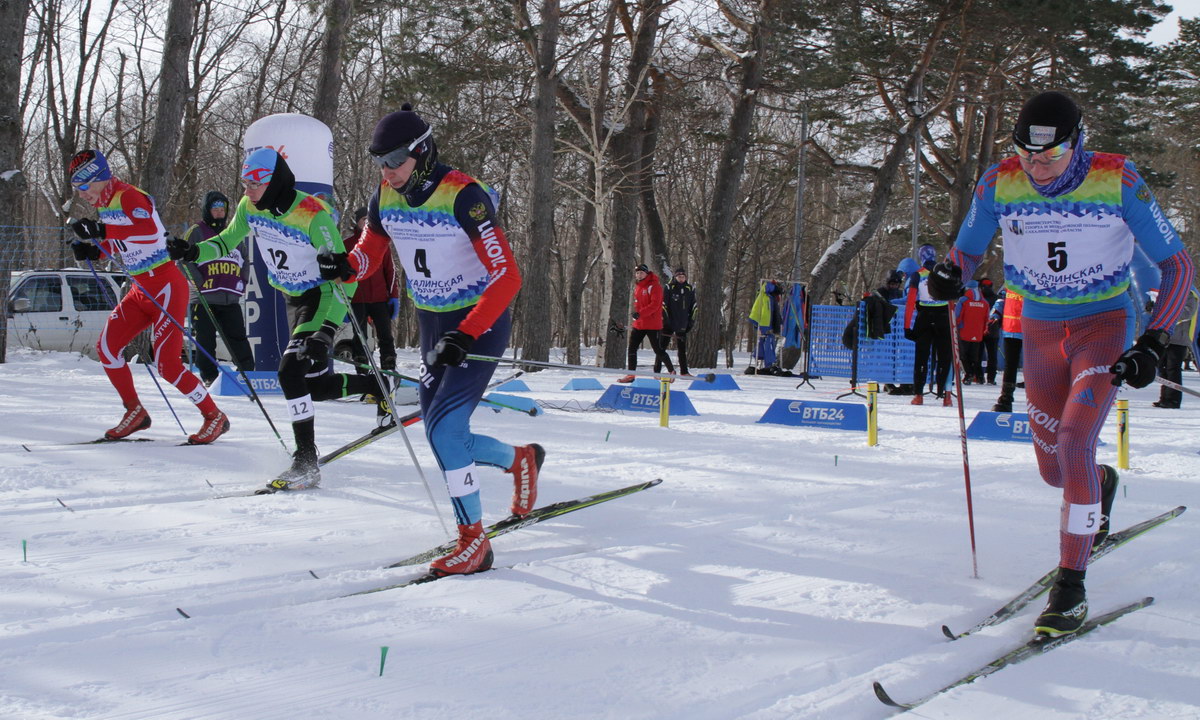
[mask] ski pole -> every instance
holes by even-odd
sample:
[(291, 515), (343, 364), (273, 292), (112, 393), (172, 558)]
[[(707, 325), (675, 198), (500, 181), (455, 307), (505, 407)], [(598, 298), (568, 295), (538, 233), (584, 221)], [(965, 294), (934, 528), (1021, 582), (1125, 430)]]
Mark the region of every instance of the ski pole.
[[(152, 369), (149, 363), (145, 363), (146, 368), (164, 401), (177, 423), (182, 433), (187, 437), (188, 434)], [(90, 259), (85, 260), (93, 277), (104, 293), (107, 300), (111, 300), (114, 310), (118, 304), (115, 294), (111, 294), (111, 289), (99, 275)], [(134, 356), (134, 362), (138, 361), (138, 356)], [(151, 352), (154, 353), (153, 347)]]
[[(420, 478), (423, 484), (436, 515), (447, 537), (453, 537), (450, 532), (442, 513), (434, 497), (429, 483), (416, 455), (403, 423), (398, 423), (401, 435)], [(365, 348), (367, 337), (353, 312), (348, 298), (339, 281), (331, 281), (334, 291), (345, 306), (347, 314), (355, 332)], [(373, 353), (368, 353), (367, 358), (380, 389), (386, 392), (388, 407), (395, 420), (395, 407), (391, 385), (385, 382), (381, 372), (375, 362)]]
[[(535, 417), (537, 413), (533, 408), (528, 410), (485, 398), (481, 398), (480, 402), (500, 408), (512, 410), (528, 414)], [(420, 383), (419, 379), (404, 375), (396, 371), (381, 368), (379, 372), (383, 374), (412, 382)], [(336, 361), (351, 365), (355, 367), (368, 370), (372, 369), (370, 365), (352, 362), (338, 358), (334, 358)]]
[[(471, 360), (518, 366), (525, 366), (573, 370), (598, 374), (625, 375), (630, 374), (631, 371), (609, 368), (555, 363), (540, 361), (469, 354), (466, 359)], [(658, 373), (637, 373), (638, 375), (660, 379), (678, 379), (677, 375)], [(716, 376), (714, 372), (695, 377), (706, 382), (713, 382)]]
[(965, 416), (962, 391), (962, 370), (958, 342), (958, 335), (955, 315), (956, 299), (947, 303), (955, 382), (958, 398), (958, 411), (963, 462), (963, 468), (969, 527), (973, 570), (973, 577), (978, 579), (978, 569), (969, 463)]
[(1200, 391), (1197, 391), (1161, 377), (1156, 377), (1155, 381), (1169, 388), (1198, 397), (1200, 397)]
[[(200, 291), (200, 283), (185, 262), (180, 266), (189, 281), (195, 286), (199, 302), (206, 312), (209, 319), (225, 344), (229, 349), (230, 343), (224, 329), (217, 320), (209, 304)], [(256, 404), (284, 449), (288, 450), (287, 446), (261, 401), (247, 374), (240, 367), (236, 369), (248, 390), (248, 395)], [(188, 335), (193, 347), (198, 348), (212, 361), (219, 371), (230, 377), (229, 371), (221, 366), (214, 356), (196, 342), (193, 336)]]

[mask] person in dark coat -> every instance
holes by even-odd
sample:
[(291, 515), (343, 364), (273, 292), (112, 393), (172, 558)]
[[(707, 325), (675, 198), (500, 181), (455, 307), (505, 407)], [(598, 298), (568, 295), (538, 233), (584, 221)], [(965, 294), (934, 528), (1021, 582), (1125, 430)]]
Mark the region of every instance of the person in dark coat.
[[(193, 339), (205, 352), (196, 352), (195, 363), (205, 384), (210, 385), (219, 377), (219, 369), (208, 356), (216, 357), (216, 341), (218, 326), (237, 369), (243, 371), (254, 371), (254, 358), (248, 338), (241, 305), (247, 283), (249, 266), (240, 249), (236, 248), (226, 256), (204, 263), (186, 263), (186, 270), (194, 284), (191, 289), (191, 318)], [(213, 237), (225, 228), (229, 202), (227, 197), (219, 191), (210, 191), (205, 196), (200, 223), (189, 227), (183, 238), (194, 244)], [(208, 310), (199, 302), (202, 295)]]
[(677, 354), (680, 374), (684, 376), (690, 376), (688, 369), (686, 349), (687, 345), (686, 337), (692, 326), (696, 305), (695, 291), (688, 281), (686, 271), (683, 267), (675, 269), (673, 279), (664, 287), (662, 343), (665, 352), (672, 338), (676, 341)]
[[(381, 254), (379, 269), (360, 281), (351, 303), (351, 309), (360, 328), (366, 333), (368, 317), (374, 326), (380, 353), (380, 367), (384, 370), (396, 370), (396, 350), (392, 323), (399, 314), (399, 286), (391, 251)], [(367, 222), (368, 208), (362, 207), (355, 212), (355, 230), (343, 240), (348, 253), (353, 250)], [(359, 367), (360, 372), (367, 373), (368, 353), (362, 338), (355, 334), (353, 342), (354, 361)]]

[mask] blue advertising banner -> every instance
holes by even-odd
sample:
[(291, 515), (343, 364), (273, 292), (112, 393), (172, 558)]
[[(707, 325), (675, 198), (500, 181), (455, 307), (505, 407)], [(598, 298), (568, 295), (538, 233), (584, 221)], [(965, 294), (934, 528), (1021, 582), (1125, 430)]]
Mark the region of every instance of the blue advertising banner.
[(982, 411), (977, 413), (967, 429), (967, 439), (973, 439), (1005, 441), (1031, 442), (1032, 438), (1028, 413), (1013, 413)]
[[(244, 396), (249, 394), (245, 383), (235, 370), (221, 366), (230, 372), (222, 372), (210, 388), (210, 393), (221, 396)], [(256, 393), (260, 395), (282, 395), (282, 390), (278, 382), (276, 371), (246, 371), (246, 375), (250, 380)]]
[[(611, 385), (595, 404), (596, 407), (620, 410), (629, 410), (656, 413), (660, 411), (659, 390), (631, 386)], [(699, 415), (684, 391), (670, 390), (669, 395), (669, 416)]]
[(856, 431), (867, 431), (867, 409), (865, 405), (854, 403), (776, 399), (757, 422)]

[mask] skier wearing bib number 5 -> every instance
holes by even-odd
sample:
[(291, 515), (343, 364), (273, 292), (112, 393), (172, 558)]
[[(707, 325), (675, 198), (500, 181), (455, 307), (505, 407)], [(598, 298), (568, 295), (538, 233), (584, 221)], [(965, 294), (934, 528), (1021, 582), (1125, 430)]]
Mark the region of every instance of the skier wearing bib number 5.
[(344, 295), (321, 277), (316, 258), (319, 249), (344, 250), (343, 242), (327, 206), (320, 199), (295, 189), (295, 178), (285, 159), (270, 147), (253, 150), (245, 159), (240, 177), (245, 191), (227, 228), (210, 239), (194, 244), (180, 238), (167, 243), (172, 259), (203, 263), (229, 254), (253, 232), (271, 285), (285, 295), (292, 334), (279, 363), (278, 380), (287, 403), (297, 448), (290, 468), (266, 485), (269, 491), (304, 489), (316, 486), (320, 480), (315, 432), (314, 402), (371, 392), (387, 397), (373, 378), (354, 374), (335, 374), (330, 370), (328, 356), (334, 334), (347, 315), (347, 302), (357, 286), (351, 284), (343, 285)]
[[(985, 171), (977, 184), (974, 200), (948, 259), (931, 272), (930, 292), (950, 300), (961, 295), (962, 278), (972, 276), (997, 229), (1001, 231), (1007, 292), (1022, 296), (1026, 392), (1036, 458), (1043, 481), (1062, 490), (1059, 570), (1047, 604), (1034, 626), (1037, 636), (1056, 637), (1077, 631), (1086, 620), (1088, 608), (1083, 579), (1091, 550), (1106, 538), (1118, 479), (1115, 469), (1095, 462), (1098, 436), (1121, 382), (1140, 389), (1152, 383), (1171, 328), (1184, 305), (1195, 272), (1192, 261), (1134, 164), (1123, 156), (1086, 149), (1082, 113), (1073, 100), (1060, 92), (1044, 92), (1024, 103), (1012, 136), (1016, 154)], [(1129, 296), (1130, 262), (1136, 242), (1162, 270), (1160, 296), (1144, 334), (1131, 345), (1135, 311)]]
[(521, 285), (521, 276), (504, 233), (496, 222), (497, 198), (488, 186), (461, 172), (439, 162), (431, 127), (406, 105), (378, 121), (368, 152), (380, 168), (382, 182), (368, 204), (368, 222), (352, 253), (322, 254), (321, 263), (324, 277), (351, 280), (372, 273), (393, 242), (405, 270), (407, 292), (417, 309), (423, 365), (419, 399), (428, 438), (443, 474), (451, 497), (459, 533), (455, 551), (431, 564), (433, 574), (466, 574), (490, 569), (494, 555), (483, 527), (478, 465), (492, 465), (512, 474), (515, 487), (510, 511), (519, 517), (530, 513), (536, 500), (538, 473), (545, 457), (541, 445), (513, 446), (471, 431), (469, 421), (495, 369), (495, 362), (468, 360), (469, 352), (498, 357), (507, 347), (510, 334), (509, 306)]

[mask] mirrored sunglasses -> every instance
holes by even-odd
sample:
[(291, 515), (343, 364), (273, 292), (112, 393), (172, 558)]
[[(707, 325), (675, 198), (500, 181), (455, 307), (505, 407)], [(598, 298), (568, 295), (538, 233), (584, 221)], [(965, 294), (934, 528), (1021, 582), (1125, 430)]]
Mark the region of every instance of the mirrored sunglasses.
[(1059, 144), (1041, 151), (1033, 151), (1027, 150), (1014, 143), (1014, 147), (1019, 158), (1023, 161), (1035, 163), (1048, 164), (1056, 162), (1066, 155), (1073, 145), (1070, 139)]

